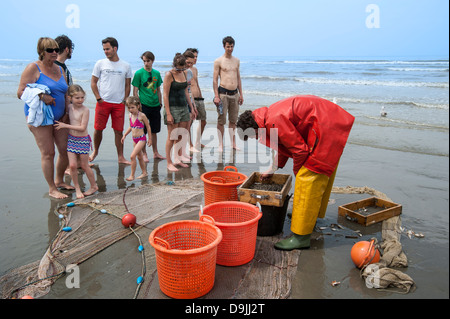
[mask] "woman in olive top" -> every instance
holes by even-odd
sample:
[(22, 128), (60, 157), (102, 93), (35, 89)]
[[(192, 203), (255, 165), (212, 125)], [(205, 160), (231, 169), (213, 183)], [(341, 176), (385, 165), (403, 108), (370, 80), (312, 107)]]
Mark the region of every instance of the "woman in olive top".
[[(195, 118), (195, 110), (189, 97), (186, 69), (186, 58), (178, 52), (173, 59), (173, 68), (165, 74), (163, 95), (164, 107), (164, 122), (167, 126), (168, 130), (168, 135), (166, 145), (167, 167), (169, 171), (179, 171), (175, 165), (183, 167), (189, 167), (183, 161), (189, 162), (191, 160), (182, 156), (186, 153), (181, 148), (185, 145), (187, 140), (181, 140), (189, 138), (187, 127), (190, 119)], [(173, 162), (171, 156), (171, 152), (174, 146)]]

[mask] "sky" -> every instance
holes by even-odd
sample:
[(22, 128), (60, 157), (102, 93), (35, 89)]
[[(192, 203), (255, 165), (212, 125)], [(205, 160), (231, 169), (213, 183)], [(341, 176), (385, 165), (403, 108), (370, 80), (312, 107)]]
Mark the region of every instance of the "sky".
[(120, 1), (112, 0), (3, 0), (0, 15), (0, 59), (37, 59), (36, 44), (40, 36), (56, 37), (61, 34), (67, 34), (75, 44), (74, 59), (96, 60), (104, 57), (100, 40), (108, 36), (113, 36), (119, 41), (119, 57), (136, 57), (148, 49), (158, 56), (173, 57), (176, 52), (182, 52), (189, 47), (197, 47), (203, 56), (219, 56), (223, 54), (222, 38), (229, 35), (236, 40), (234, 56), (276, 56), (323, 57), (374, 57), (449, 58), (449, 0), (271, 0), (124, 0)]

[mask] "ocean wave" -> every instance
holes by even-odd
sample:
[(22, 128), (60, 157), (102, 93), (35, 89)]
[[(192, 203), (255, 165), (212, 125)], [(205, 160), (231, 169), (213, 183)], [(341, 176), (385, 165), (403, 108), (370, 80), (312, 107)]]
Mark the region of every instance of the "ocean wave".
[(247, 95), (247, 94), (263, 96), (268, 96), (285, 97), (289, 97), (293, 95), (291, 92), (270, 91), (265, 91), (249, 90), (245, 90), (245, 94)]
[(398, 68), (392, 67), (394, 68), (389, 68), (387, 69), (391, 71), (410, 72), (449, 72), (449, 69), (447, 68)]
[(331, 64), (354, 65), (371, 65), (369, 64), (378, 65), (395, 65), (397, 64), (402, 65), (406, 64), (407, 65), (411, 64), (412, 65), (449, 65), (449, 61), (441, 60), (434, 60), (412, 61), (390, 60), (316, 60), (312, 61), (304, 60), (285, 60), (281, 63), (292, 64)]
[(304, 83), (308, 84), (335, 85), (358, 86), (378, 86), (401, 87), (422, 87), (445, 88), (449, 88), (449, 82), (418, 82), (396, 81), (367, 80), (341, 79), (333, 79), (317, 77), (318, 78), (310, 77), (286, 77), (263, 75), (244, 75), (240, 74), (242, 79), (249, 79), (265, 81), (274, 81), (278, 82), (283, 81), (295, 81)]
[[(397, 106), (403, 105), (420, 108), (436, 109), (449, 110), (449, 104), (441, 103), (428, 103), (409, 101), (398, 101), (380, 100), (370, 99), (356, 98), (344, 96), (337, 97), (335, 96), (321, 96), (324, 98), (331, 101), (336, 100), (337, 104), (342, 106), (348, 104), (370, 104), (390, 106)], [(253, 90), (249, 89), (244, 91), (246, 95), (268, 96), (281, 97), (289, 97), (295, 94), (291, 92), (276, 91), (270, 90), (272, 91), (266, 90), (267, 91)]]
[(17, 77), (21, 75), (22, 74), (16, 73), (0, 73), (0, 77)]
[(428, 103), (409, 101), (397, 101), (381, 100), (365, 99), (355, 98), (343, 97), (339, 97), (338, 100), (338, 104), (343, 102), (346, 103), (367, 104), (388, 105), (396, 106), (397, 105), (403, 105), (421, 108), (439, 109), (448, 110), (449, 108), (449, 104), (437, 103)]
[(394, 119), (386, 117), (382, 117), (378, 116), (379, 117), (371, 116), (363, 116), (366, 118), (383, 122), (389, 123), (388, 125), (389, 127), (393, 127), (392, 123), (393, 124), (404, 125), (412, 126), (418, 129), (427, 129), (441, 131), (446, 132), (450, 131), (448, 126), (436, 125), (425, 123), (406, 120), (398, 119)]
[(266, 81), (268, 80), (273, 81), (278, 81), (276, 82), (283, 81), (290, 81), (293, 79), (289, 77), (267, 76), (269, 75), (242, 75), (241, 73), (241, 79), (252, 79)]
[(4, 58), (0, 58), (0, 62), (31, 62), (31, 60), (25, 59), (14, 59)]
[(363, 80), (335, 79), (315, 78), (299, 78), (297, 77), (293, 79), (298, 82), (318, 84), (333, 85), (337, 85), (368, 86), (378, 86), (401, 87), (422, 87), (445, 88), (449, 88), (449, 82), (416, 82), (394, 81), (385, 81)]

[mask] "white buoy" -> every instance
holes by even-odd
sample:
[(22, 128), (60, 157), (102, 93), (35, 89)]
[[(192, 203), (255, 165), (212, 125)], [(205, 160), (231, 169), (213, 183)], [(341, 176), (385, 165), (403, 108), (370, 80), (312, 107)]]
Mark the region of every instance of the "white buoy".
[(380, 114), (382, 117), (386, 117), (387, 115), (387, 111), (386, 113), (385, 109), (383, 105), (380, 112)]

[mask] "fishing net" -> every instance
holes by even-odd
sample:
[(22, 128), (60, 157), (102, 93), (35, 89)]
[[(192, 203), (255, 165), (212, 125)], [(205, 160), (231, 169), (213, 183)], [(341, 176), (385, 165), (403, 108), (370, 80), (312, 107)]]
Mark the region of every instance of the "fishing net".
[[(50, 244), (41, 260), (12, 270), (0, 279), (0, 286), (3, 298), (20, 298), (26, 295), (36, 298), (46, 295), (55, 281), (65, 274), (69, 265), (78, 265), (118, 241), (132, 234), (138, 236), (139, 242), (143, 244), (138, 233), (141, 228), (155, 222), (163, 220), (162, 218), (175, 213), (177, 208), (187, 204), (195, 198), (202, 199), (203, 185), (199, 182), (194, 181), (186, 182), (181, 181), (174, 185), (160, 184), (145, 185), (138, 188), (131, 188), (105, 193), (99, 193), (95, 196), (75, 201), (73, 207), (63, 206), (57, 208), (55, 212), (60, 218), (62, 227)], [(135, 226), (130, 229), (123, 226), (121, 222), (122, 217), (127, 213), (131, 213), (136, 216), (137, 222)], [(199, 207), (191, 207), (187, 210), (199, 212)], [(65, 227), (70, 227), (71, 231), (64, 231)]]
[[(152, 230), (161, 225), (176, 220), (198, 220), (198, 214), (204, 198), (204, 186), (201, 180), (192, 179), (182, 181), (144, 185), (140, 187), (97, 194), (84, 199), (74, 201), (74, 206), (63, 205), (55, 210), (55, 214), (60, 217), (60, 230), (50, 244), (42, 259), (27, 265), (13, 269), (0, 278), (0, 289), (2, 298), (21, 298), (28, 295), (37, 298), (47, 295), (53, 285), (58, 279), (67, 275), (70, 265), (79, 265), (108, 247), (126, 237), (135, 235), (143, 248), (141, 252), (142, 260), (141, 271), (133, 297), (141, 299), (156, 298), (168, 298), (160, 291), (154, 250), (148, 242), (148, 237)], [(281, 234), (273, 237), (257, 237), (254, 260), (244, 265), (235, 267), (222, 267), (217, 265), (214, 288), (203, 299), (229, 298), (242, 298), (267, 299), (288, 298), (291, 292), (291, 284), (297, 270), (299, 251), (286, 252), (273, 249), (273, 244), (281, 238)], [(130, 212), (136, 216), (137, 222), (134, 227), (126, 228), (121, 223), (122, 216)], [(64, 227), (72, 227), (69, 232), (64, 231)]]
[[(199, 206), (203, 204), (204, 194), (203, 182), (199, 179), (192, 179), (182, 181), (151, 184), (109, 192), (101, 193), (74, 202), (75, 206), (62, 205), (55, 210), (55, 214), (60, 218), (60, 230), (53, 239), (41, 260), (13, 269), (0, 278), (0, 290), (2, 298), (20, 298), (27, 295), (37, 298), (47, 295), (55, 282), (67, 274), (70, 265), (79, 265), (108, 247), (129, 236), (135, 236), (143, 248), (140, 252), (142, 261), (141, 269), (133, 297), (142, 299), (149, 298), (168, 298), (159, 289), (158, 277), (154, 251), (148, 242), (148, 236), (152, 230), (161, 225), (176, 220), (198, 219)], [(234, 267), (224, 267), (217, 265), (214, 288), (204, 298), (233, 298), (270, 299), (287, 298), (291, 295), (292, 282), (297, 272), (298, 261), (301, 251), (282, 251), (273, 249), (273, 244), (282, 238), (283, 233), (275, 236), (265, 237), (258, 236), (253, 260), (245, 265)], [(384, 194), (367, 187), (334, 187), (332, 193), (356, 194), (369, 194), (388, 199)], [(399, 233), (400, 218), (393, 223), (383, 223), (383, 238), (390, 234), (395, 238)], [(135, 227), (125, 228), (120, 221), (126, 213), (131, 213), (136, 216), (137, 221)], [(70, 227), (71, 231), (64, 231), (64, 227)], [(285, 223), (285, 230), (289, 228), (289, 223)], [(288, 210), (292, 209), (291, 199)]]

